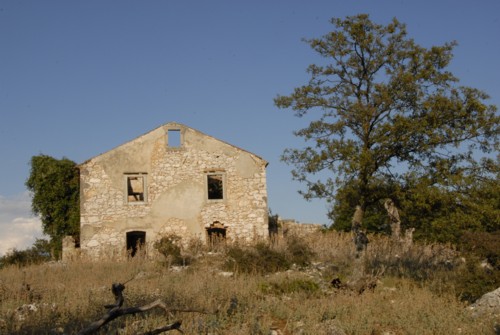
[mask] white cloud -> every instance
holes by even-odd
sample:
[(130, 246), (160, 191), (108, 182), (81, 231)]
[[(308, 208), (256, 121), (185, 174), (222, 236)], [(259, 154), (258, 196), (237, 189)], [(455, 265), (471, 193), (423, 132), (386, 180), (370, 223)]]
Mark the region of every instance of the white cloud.
[(27, 192), (13, 196), (4, 196), (0, 195), (0, 257), (8, 251), (14, 248), (21, 250), (28, 248), (35, 242), (36, 238), (46, 238), (42, 232), (41, 222), (39, 218), (32, 215), (31, 210), (31, 199), (29, 193)]

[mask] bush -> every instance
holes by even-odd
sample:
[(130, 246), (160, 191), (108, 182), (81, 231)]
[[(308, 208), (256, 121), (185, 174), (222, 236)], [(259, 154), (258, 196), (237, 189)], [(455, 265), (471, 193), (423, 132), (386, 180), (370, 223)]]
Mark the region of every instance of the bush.
[(462, 235), (460, 243), (460, 248), (463, 252), (470, 253), (474, 254), (483, 260), (486, 259), (491, 266), (497, 270), (500, 270), (500, 230), (492, 233), (482, 232), (467, 232)]
[[(486, 293), (498, 288), (500, 284), (500, 271), (498, 267), (500, 240), (498, 234), (471, 232), (463, 234), (462, 242), (459, 246), (460, 253), (454, 248), (441, 244), (424, 244), (416, 243), (406, 250), (402, 250), (400, 246), (388, 240), (380, 239), (374, 239), (368, 251), (366, 260), (367, 270), (372, 271), (383, 268), (386, 275), (407, 279), (427, 285), (435, 292), (452, 292), (463, 301), (472, 302), (476, 300)], [(484, 260), (488, 260), (488, 264), (484, 264)]]
[(286, 237), (286, 248), (283, 249), (276, 245), (265, 242), (260, 242), (252, 247), (243, 247), (236, 245), (229, 247), (226, 252), (228, 257), (224, 267), (227, 270), (248, 273), (270, 273), (287, 270), (294, 264), (301, 266), (306, 266), (310, 264), (312, 258), (315, 254), (307, 243), (302, 239), (294, 235)]
[(455, 276), (453, 280), (457, 293), (462, 300), (472, 302), (478, 299), (484, 294), (493, 290), (500, 286), (500, 231), (491, 233), (485, 232), (467, 232), (462, 235), (460, 242), (460, 249), (466, 259), (466, 264)]
[(272, 249), (268, 243), (260, 242), (255, 247), (258, 255), (257, 260), (259, 267), (263, 273), (269, 273), (286, 270), (290, 268), (290, 262), (288, 261), (286, 253), (276, 250)]
[(291, 262), (299, 266), (306, 266), (310, 264), (311, 260), (315, 255), (314, 251), (311, 248), (304, 240), (299, 237), (295, 235), (290, 235), (292, 236), (287, 236), (286, 240), (287, 252), (289, 253)]
[(34, 264), (38, 264), (49, 261), (51, 259), (50, 252), (50, 243), (46, 240), (41, 239), (37, 239), (32, 247), (24, 250), (20, 250), (14, 249), (2, 257), (0, 257), (0, 268), (10, 265), (16, 265), (22, 267)]
[(224, 265), (224, 268), (231, 271), (247, 273), (269, 273), (288, 269), (290, 265), (285, 253), (274, 250), (266, 243), (261, 242), (256, 244), (254, 248), (248, 247), (244, 248), (237, 245), (232, 246), (227, 249), (227, 259)]
[(256, 253), (249, 249), (235, 245), (229, 247), (226, 252), (226, 260), (223, 266), (225, 270), (248, 273), (252, 273), (257, 271), (255, 257), (256, 259)]
[(491, 270), (486, 268), (481, 267), (479, 259), (470, 258), (461, 271), (456, 272), (452, 282), (455, 287), (456, 292), (458, 296), (462, 301), (473, 302), (480, 298), (484, 294), (494, 290), (500, 286), (500, 271), (495, 269)]
[(460, 259), (460, 255), (453, 246), (440, 244), (415, 243), (410, 246), (396, 242), (389, 238), (385, 237), (371, 235), (369, 246), (367, 250), (366, 265), (368, 271), (377, 271), (384, 268), (384, 273), (391, 276), (410, 279), (416, 281), (426, 281), (433, 280), (438, 272), (447, 273), (456, 270), (462, 263)]
[(171, 234), (163, 237), (159, 240), (154, 243), (155, 249), (167, 259), (168, 265), (189, 265), (192, 261), (191, 257), (184, 257), (181, 252), (181, 237), (175, 234)]

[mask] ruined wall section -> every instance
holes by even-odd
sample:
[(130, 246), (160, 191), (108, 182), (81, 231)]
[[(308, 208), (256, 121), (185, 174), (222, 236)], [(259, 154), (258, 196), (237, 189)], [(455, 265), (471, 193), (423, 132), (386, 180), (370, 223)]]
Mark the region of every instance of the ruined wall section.
[[(227, 237), (231, 239), (238, 239), (250, 242), (257, 238), (264, 238), (268, 235), (267, 224), (267, 196), (265, 166), (264, 161), (247, 152), (189, 128), (182, 128), (182, 147), (178, 149), (169, 149), (159, 142), (156, 146), (154, 157), (152, 161), (153, 173), (158, 191), (152, 192), (166, 197), (164, 190), (172, 190), (166, 194), (175, 194), (175, 198), (168, 201), (159, 200), (156, 204), (161, 204), (162, 208), (169, 207), (162, 213), (163, 217), (173, 217), (182, 220), (186, 225), (186, 232), (205, 240), (206, 229), (215, 222), (223, 224), (227, 229)], [(224, 173), (224, 200), (207, 200), (207, 188), (206, 179), (207, 173)], [(176, 206), (169, 206), (173, 201)], [(164, 229), (170, 230), (167, 225)]]
[[(268, 237), (267, 218), (267, 196), (265, 166), (266, 162), (250, 153), (178, 124), (168, 124), (100, 156), (95, 157), (81, 165), (81, 248), (94, 258), (109, 255), (116, 257), (126, 251), (126, 232), (140, 230), (146, 232), (146, 240), (150, 249), (153, 242), (166, 234), (174, 233), (186, 238), (194, 237), (206, 240), (206, 229), (214, 222), (220, 222), (227, 230), (227, 238), (248, 241)], [(143, 203), (128, 203), (126, 196), (125, 173), (143, 173), (147, 183), (147, 200)], [(207, 174), (212, 172), (223, 173), (225, 193), (223, 200), (207, 200)], [(182, 146), (175, 148), (169, 147), (166, 138), (167, 131), (172, 128), (181, 130)]]
[(313, 233), (320, 231), (324, 228), (322, 224), (305, 223), (301, 223), (296, 221), (292, 219), (284, 219), (278, 218), (278, 227), (279, 225), (278, 233), (279, 237), (285, 237), (289, 235), (293, 235), (301, 237), (304, 237)]

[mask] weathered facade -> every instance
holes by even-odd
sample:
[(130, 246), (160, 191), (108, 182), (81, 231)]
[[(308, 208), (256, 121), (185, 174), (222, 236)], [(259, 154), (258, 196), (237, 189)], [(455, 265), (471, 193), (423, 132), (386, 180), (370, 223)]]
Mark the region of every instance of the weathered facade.
[(138, 244), (143, 244), (149, 251), (154, 241), (168, 234), (175, 234), (184, 238), (198, 238), (207, 243), (216, 237), (248, 242), (268, 237), (268, 214), (266, 180), (266, 170), (267, 162), (258, 156), (178, 123), (168, 123), (112, 150), (88, 160), (80, 165), (81, 228), (80, 245), (82, 253), (94, 258), (104, 257), (123, 257), (128, 251), (133, 253)]

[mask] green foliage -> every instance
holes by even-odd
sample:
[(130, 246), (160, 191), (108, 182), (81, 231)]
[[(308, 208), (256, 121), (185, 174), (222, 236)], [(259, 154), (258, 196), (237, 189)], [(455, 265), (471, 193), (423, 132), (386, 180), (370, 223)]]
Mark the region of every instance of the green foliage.
[(59, 160), (45, 155), (33, 156), (30, 163), (31, 167), (30, 175), (26, 182), (27, 189), (32, 192), (32, 210), (35, 215), (39, 215), (42, 222), (43, 232), (50, 237), (53, 248), (53, 256), (59, 258), (62, 246), (62, 238), (69, 235), (73, 236), (78, 242), (79, 238), (80, 211), (79, 202), (79, 172), (74, 162), (65, 158)]
[(181, 251), (181, 244), (180, 246), (181, 237), (174, 234), (164, 236), (158, 240), (154, 244), (154, 248), (167, 259), (170, 265), (186, 265), (186, 259), (182, 256)]
[(425, 282), (435, 279), (438, 273), (449, 273), (458, 269), (461, 263), (458, 253), (454, 250), (444, 245), (439, 244), (425, 245), (416, 244), (406, 250), (402, 250), (400, 243), (388, 242), (384, 248), (372, 252), (367, 261), (367, 266), (368, 270), (373, 271), (384, 268), (385, 274), (397, 277), (411, 279), (418, 282)]
[[(280, 108), (291, 108), (300, 117), (307, 115), (313, 119), (308, 126), (294, 133), (306, 141), (305, 148), (285, 150), (281, 160), (294, 166), (293, 177), (307, 186), (301, 193), (306, 199), (324, 198), (335, 206), (330, 214), (340, 229), (347, 229), (348, 213), (354, 213), (354, 206), (359, 205), (367, 217), (365, 224), (373, 231), (382, 230), (380, 200), (393, 197), (407, 215), (416, 215), (423, 207), (433, 218), (421, 223), (422, 228), (433, 230), (435, 240), (456, 239), (453, 230), (463, 224), (473, 227), (492, 225), (491, 219), (499, 219), (491, 212), (479, 219), (474, 216), (482, 206), (474, 200), (481, 197), (486, 187), (490, 187), (491, 192), (498, 191), (498, 179), (484, 170), (494, 165), (491, 159), (478, 163), (478, 152), (489, 154), (497, 147), (500, 121), (495, 106), (485, 104), (486, 94), (474, 88), (459, 86), (458, 80), (447, 68), (452, 58), (455, 42), (424, 48), (407, 37), (406, 26), (395, 19), (385, 26), (372, 22), (368, 15), (363, 14), (342, 19), (331, 19), (334, 30), (323, 37), (305, 40), (322, 58), (321, 64), (311, 64), (307, 70), (311, 78), (306, 85), (297, 88), (288, 96), (278, 96), (274, 103)], [(429, 193), (422, 187), (415, 193), (408, 180), (420, 187), (420, 177), (431, 187)], [(474, 190), (477, 181), (485, 178), (496, 182), (481, 185), (482, 189)], [(442, 237), (437, 232), (444, 228), (450, 228)], [(490, 200), (488, 206), (498, 208), (498, 203)], [(413, 208), (409, 201), (422, 200)], [(454, 202), (456, 194), (467, 194)], [(468, 222), (462, 219), (466, 213)], [(447, 225), (450, 220), (455, 223)]]
[(284, 249), (269, 243), (264, 242), (260, 242), (253, 246), (248, 246), (244, 247), (237, 245), (229, 246), (226, 252), (227, 258), (224, 267), (227, 270), (246, 273), (272, 273), (289, 269), (294, 264), (298, 266), (306, 266), (310, 264), (312, 258), (315, 254), (313, 250), (300, 238), (296, 236), (288, 236), (286, 239), (286, 248)]
[[(334, 204), (328, 215), (334, 223), (330, 228), (339, 231), (350, 231), (352, 226), (352, 221), (355, 208), (360, 201), (360, 195), (352, 184), (348, 184), (336, 192)], [(366, 207), (363, 217), (363, 225), (367, 231), (379, 233), (390, 234), (390, 228), (388, 221), (387, 213), (383, 206), (383, 200), (388, 194), (391, 199), (395, 199), (393, 190), (390, 189), (394, 187), (381, 183), (380, 181), (377, 196), (372, 197), (370, 203), (373, 205)]]
[(227, 250), (227, 259), (224, 265), (224, 268), (231, 271), (246, 273), (269, 273), (286, 270), (291, 266), (286, 254), (272, 249), (268, 243), (260, 242), (253, 247), (242, 247), (238, 245), (230, 246)]
[(500, 230), (493, 233), (481, 232), (467, 232), (462, 235), (460, 244), (461, 250), (467, 253), (476, 255), (480, 260), (486, 260), (495, 270), (500, 271)]
[(258, 272), (268, 273), (280, 271), (288, 269), (290, 267), (290, 263), (288, 259), (286, 254), (277, 250), (273, 249), (269, 243), (264, 242), (260, 242), (255, 245), (255, 249), (257, 253), (256, 259), (259, 263), (258, 267), (260, 271)]
[(500, 284), (500, 270), (484, 268), (480, 266), (480, 259), (476, 257), (469, 257), (466, 264), (461, 270), (456, 272), (452, 278), (448, 279), (448, 283), (454, 284), (455, 289), (461, 300), (471, 302), (473, 302), (481, 297), (481, 296), (498, 288)]
[(447, 245), (439, 243), (428, 244), (424, 243), (416, 243), (407, 248), (403, 248), (401, 244), (389, 239), (381, 237), (375, 237), (371, 244), (365, 261), (367, 271), (373, 272), (384, 268), (384, 274), (393, 277), (409, 279), (422, 285), (428, 286), (432, 290), (439, 294), (444, 292), (453, 293), (463, 301), (473, 302), (486, 293), (494, 290), (500, 286), (500, 268), (498, 262), (500, 254), (500, 233), (474, 232), (466, 232), (461, 237), (458, 250)]
[[(416, 240), (423, 240), (435, 242), (444, 242), (461, 243), (461, 235), (470, 231), (494, 232), (500, 230), (500, 185), (494, 169), (481, 168), (474, 171), (460, 171), (461, 175), (458, 179), (458, 172), (449, 178), (443, 178), (438, 182), (429, 176), (421, 176), (409, 173), (398, 182), (380, 182), (378, 190), (380, 197), (384, 195), (394, 200), (399, 210), (403, 228), (416, 227), (414, 236)], [(331, 219), (336, 223), (331, 228), (341, 231), (350, 231), (354, 207), (359, 199), (359, 195), (354, 187), (349, 184), (337, 192), (335, 204), (330, 214)], [(383, 201), (372, 201), (373, 205), (367, 208), (364, 218), (364, 225), (370, 232), (390, 233), (387, 214), (383, 206)]]
[(438, 176), (420, 176), (408, 174), (405, 178), (399, 194), (394, 194), (398, 199), (402, 212), (401, 216), (405, 225), (417, 228), (414, 236), (418, 239), (425, 239), (430, 241), (460, 243), (462, 235), (467, 232), (492, 232), (500, 230), (500, 184), (498, 183), (499, 167), (487, 166), (493, 162), (485, 159), (480, 165), (472, 164), (466, 168), (462, 168), (449, 171), (445, 171)]
[(234, 245), (229, 247), (226, 251), (226, 260), (223, 267), (226, 270), (238, 272), (249, 273), (253, 273), (258, 272), (259, 265), (256, 259), (256, 252), (249, 248), (244, 248), (238, 245)]
[(24, 250), (20, 250), (14, 249), (8, 252), (4, 256), (0, 257), (0, 268), (10, 265), (16, 265), (22, 267), (34, 264), (39, 264), (50, 260), (51, 256), (50, 252), (51, 250), (51, 245), (48, 240), (41, 239), (37, 239), (32, 247)]
[(311, 248), (304, 240), (297, 236), (292, 235), (286, 237), (286, 250), (289, 255), (290, 262), (299, 266), (306, 266), (310, 264), (311, 260), (315, 255), (314, 251)]

